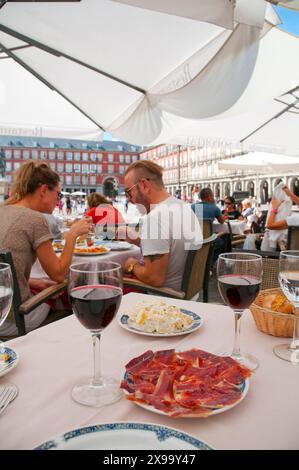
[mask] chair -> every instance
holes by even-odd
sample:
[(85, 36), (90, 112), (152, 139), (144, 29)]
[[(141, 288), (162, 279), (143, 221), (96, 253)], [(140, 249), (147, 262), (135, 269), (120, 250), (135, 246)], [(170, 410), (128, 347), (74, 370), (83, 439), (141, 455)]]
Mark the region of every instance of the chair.
[(288, 227), (287, 244), (286, 249), (289, 250), (299, 250), (299, 226), (290, 226)]
[[(14, 315), (15, 320), (18, 332), (18, 336), (25, 335), (26, 333), (24, 315), (28, 314), (41, 304), (63, 292), (67, 287), (67, 281), (62, 282), (49, 287), (40, 292), (22, 303), (20, 291), (15, 268), (12, 256), (10, 252), (0, 252), (0, 261), (9, 264), (11, 268), (13, 280), (13, 299), (12, 304)], [(56, 316), (52, 320), (62, 318), (61, 314), (60, 317)], [(44, 324), (48, 323), (46, 320)]]
[(249, 253), (256, 254), (262, 256), (263, 270), (263, 274), (261, 288), (261, 290), (274, 288), (279, 286), (278, 276), (279, 272), (279, 252), (272, 252), (256, 250), (242, 250), (241, 253)]
[(179, 291), (166, 287), (156, 287), (145, 284), (139, 280), (126, 277), (123, 278), (124, 286), (127, 287), (135, 287), (147, 293), (152, 293), (163, 296), (189, 300), (196, 296), (203, 289), (203, 301), (208, 303), (208, 286), (212, 255), (213, 251), (213, 245), (218, 235), (214, 234), (208, 238), (203, 240), (202, 246), (196, 250), (190, 250), (188, 253), (183, 275), (181, 290)]

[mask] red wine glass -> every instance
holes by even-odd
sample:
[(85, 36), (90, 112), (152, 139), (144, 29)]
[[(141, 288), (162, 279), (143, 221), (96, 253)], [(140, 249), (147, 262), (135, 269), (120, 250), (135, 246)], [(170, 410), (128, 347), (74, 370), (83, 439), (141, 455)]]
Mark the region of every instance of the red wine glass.
[(121, 396), (119, 385), (119, 381), (109, 377), (103, 377), (101, 373), (100, 360), (100, 342), (102, 330), (111, 323), (117, 312), (122, 298), (122, 268), (120, 264), (108, 261), (106, 262), (90, 262), (77, 264), (73, 264), (70, 268), (68, 287), (69, 294), (73, 312), (81, 324), (91, 332), (93, 344), (94, 368), (94, 375), (90, 382), (77, 385), (72, 389), (72, 397), (77, 402), (89, 406), (100, 407), (117, 401)]
[(224, 303), (232, 308), (235, 316), (235, 334), (233, 352), (229, 355), (233, 358), (253, 370), (257, 368), (259, 364), (257, 358), (249, 354), (242, 354), (240, 348), (240, 323), (243, 312), (254, 300), (259, 292), (262, 279), (262, 258), (260, 255), (232, 252), (234, 253), (225, 253), (218, 256), (217, 268), (218, 288)]

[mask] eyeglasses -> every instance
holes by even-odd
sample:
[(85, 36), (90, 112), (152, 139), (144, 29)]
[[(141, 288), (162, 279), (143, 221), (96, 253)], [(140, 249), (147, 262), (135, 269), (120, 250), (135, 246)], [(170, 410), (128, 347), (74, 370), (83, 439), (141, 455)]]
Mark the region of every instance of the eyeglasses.
[(130, 191), (136, 186), (137, 186), (140, 181), (138, 180), (136, 183), (129, 188), (124, 191), (126, 196), (129, 197), (130, 197)]
[(149, 178), (141, 178), (133, 185), (129, 188), (124, 190), (126, 196), (129, 197), (130, 197), (130, 191), (136, 186), (143, 180), (149, 180), (147, 181), (153, 180), (156, 178), (151, 178), (147, 177)]
[(64, 197), (63, 196), (62, 192), (56, 190), (52, 190), (55, 191), (57, 195), (57, 199), (60, 200)]

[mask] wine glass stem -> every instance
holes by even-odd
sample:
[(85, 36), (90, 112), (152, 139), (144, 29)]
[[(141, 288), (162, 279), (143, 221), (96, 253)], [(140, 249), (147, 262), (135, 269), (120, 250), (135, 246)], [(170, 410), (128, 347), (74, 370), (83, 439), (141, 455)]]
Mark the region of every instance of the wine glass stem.
[(240, 329), (242, 312), (234, 311), (235, 319), (235, 326), (234, 345), (232, 355), (234, 357), (239, 357), (241, 356), (240, 347)]
[(295, 350), (299, 350), (299, 307), (296, 307), (294, 322), (293, 338), (292, 341), (290, 345), (290, 349)]
[(93, 333), (92, 335), (93, 347), (93, 356), (94, 372), (92, 381), (92, 385), (95, 386), (99, 386), (103, 385), (103, 381), (101, 373), (101, 364), (100, 349), (101, 333)]

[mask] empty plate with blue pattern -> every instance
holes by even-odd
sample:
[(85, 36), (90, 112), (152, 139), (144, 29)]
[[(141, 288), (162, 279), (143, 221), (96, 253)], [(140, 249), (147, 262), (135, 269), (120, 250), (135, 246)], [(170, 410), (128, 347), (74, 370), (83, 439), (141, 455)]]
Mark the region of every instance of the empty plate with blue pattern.
[(0, 377), (4, 375), (13, 369), (17, 364), (19, 360), (19, 356), (17, 352), (11, 348), (3, 346), (2, 347), (0, 343)]
[(102, 424), (80, 428), (67, 432), (48, 441), (35, 448), (38, 450), (123, 450), (175, 450), (211, 450), (212, 448), (199, 439), (183, 432), (179, 430), (159, 425), (134, 422), (121, 422), (119, 423), (112, 423)]

